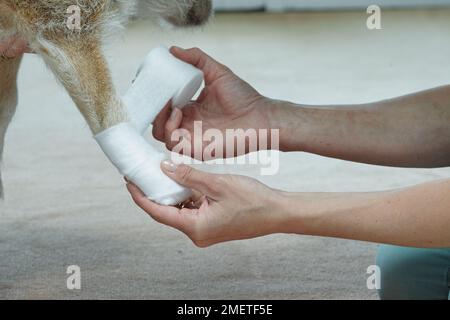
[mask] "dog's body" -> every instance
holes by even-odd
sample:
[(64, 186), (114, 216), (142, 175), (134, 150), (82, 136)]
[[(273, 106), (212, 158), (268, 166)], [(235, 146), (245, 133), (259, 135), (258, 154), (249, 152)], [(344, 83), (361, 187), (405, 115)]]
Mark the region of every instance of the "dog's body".
[[(102, 43), (104, 36), (111, 27), (125, 23), (132, 14), (157, 19), (163, 19), (177, 27), (199, 25), (207, 21), (211, 13), (211, 0), (0, 0), (0, 41), (12, 35), (19, 35), (27, 40), (31, 49), (40, 55), (66, 89), (85, 118), (93, 133), (96, 134), (119, 123), (127, 121), (127, 113), (114, 87), (102, 50)], [(17, 102), (17, 92), (16, 79), (21, 59), (0, 57), (0, 160), (2, 155), (4, 140), (7, 128), (14, 114)], [(75, 4), (79, 10), (81, 20), (78, 28), (68, 28), (71, 10)], [(2, 195), (1, 176), (0, 178), (0, 196)]]

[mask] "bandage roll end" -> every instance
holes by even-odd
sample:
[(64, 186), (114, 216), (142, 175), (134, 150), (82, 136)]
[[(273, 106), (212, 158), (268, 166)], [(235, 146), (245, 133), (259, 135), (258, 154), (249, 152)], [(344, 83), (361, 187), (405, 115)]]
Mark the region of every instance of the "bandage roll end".
[(201, 86), (203, 82), (203, 72), (195, 67), (180, 60), (173, 56), (167, 48), (163, 47), (158, 47), (150, 52), (146, 58), (132, 86), (124, 96), (123, 100), (128, 109), (131, 120), (133, 124), (138, 130), (142, 134), (147, 131), (150, 125), (168, 102), (172, 100), (172, 107), (182, 108), (190, 102)]

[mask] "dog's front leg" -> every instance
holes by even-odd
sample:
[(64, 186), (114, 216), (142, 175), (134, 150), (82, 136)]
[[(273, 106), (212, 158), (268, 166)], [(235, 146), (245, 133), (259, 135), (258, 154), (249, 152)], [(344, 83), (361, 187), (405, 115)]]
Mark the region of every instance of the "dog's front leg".
[(128, 121), (127, 112), (115, 90), (110, 75), (110, 73), (101, 48), (100, 41), (94, 38), (84, 37), (72, 39), (40, 40), (38, 45), (35, 48), (52, 70), (58, 79), (66, 89), (84, 117), (94, 134), (97, 134), (120, 123)]
[(82, 41), (41, 41), (37, 49), (65, 87), (86, 119), (103, 151), (123, 175), (140, 187), (149, 198), (161, 204), (170, 205), (178, 204), (190, 196), (190, 191), (183, 188), (163, 174), (160, 169), (160, 164), (165, 156), (149, 145), (130, 121), (126, 107), (116, 93), (110, 75), (106, 62), (103, 56), (99, 42), (84, 36)]
[[(17, 103), (17, 75), (22, 57), (12, 58), (0, 57), (0, 163), (2, 158), (6, 132), (9, 125), (15, 112)], [(0, 198), (3, 198), (3, 189), (1, 175), (1, 169), (0, 171)]]

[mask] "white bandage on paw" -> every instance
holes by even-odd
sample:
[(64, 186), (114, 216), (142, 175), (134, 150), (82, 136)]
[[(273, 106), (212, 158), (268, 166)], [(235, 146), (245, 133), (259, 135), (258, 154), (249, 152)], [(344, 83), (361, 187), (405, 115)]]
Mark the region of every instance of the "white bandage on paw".
[(138, 74), (132, 86), (123, 99), (124, 102), (128, 109), (129, 115), (133, 124), (140, 133), (144, 134), (159, 113), (172, 98), (172, 107), (182, 108), (190, 102), (191, 98), (195, 95), (201, 86), (203, 81), (203, 73), (191, 65), (179, 60), (172, 55), (166, 47), (159, 47), (149, 53)]
[(192, 195), (191, 191), (177, 184), (163, 173), (160, 168), (160, 164), (166, 156), (160, 153), (149, 144), (142, 135), (146, 132), (158, 114), (171, 99), (174, 107), (183, 108), (197, 92), (203, 81), (203, 72), (177, 59), (163, 46), (152, 51), (147, 57), (132, 86), (123, 99), (128, 111), (132, 123), (123, 123), (106, 130), (99, 134), (95, 138), (102, 149), (109, 159), (118, 169), (121, 174), (125, 176), (142, 190), (148, 198), (162, 205), (176, 205), (186, 200)]
[(165, 158), (164, 154), (160, 153), (151, 146), (138, 132), (130, 123), (123, 123), (106, 130), (94, 137), (109, 159), (117, 168), (121, 174), (125, 176), (140, 188), (148, 198), (162, 205), (175, 205), (183, 202), (191, 196), (191, 191), (179, 185), (164, 174), (160, 168), (161, 161)]

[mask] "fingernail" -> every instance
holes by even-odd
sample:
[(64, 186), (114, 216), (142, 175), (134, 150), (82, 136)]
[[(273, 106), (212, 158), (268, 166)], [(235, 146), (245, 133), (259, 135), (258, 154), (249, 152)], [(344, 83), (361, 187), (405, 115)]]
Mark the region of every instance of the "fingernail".
[(163, 169), (169, 172), (174, 173), (176, 170), (178, 166), (172, 162), (167, 160), (166, 160), (164, 161), (163, 161), (161, 165), (162, 165)]
[(171, 120), (175, 120), (177, 116), (179, 109), (177, 108), (173, 108), (170, 118)]

